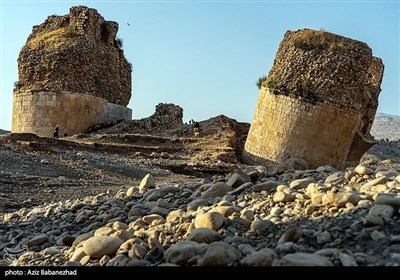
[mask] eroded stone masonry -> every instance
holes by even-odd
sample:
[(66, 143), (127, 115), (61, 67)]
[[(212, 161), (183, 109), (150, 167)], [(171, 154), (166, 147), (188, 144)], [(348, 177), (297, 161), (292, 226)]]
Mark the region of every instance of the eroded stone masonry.
[(51, 136), (53, 127), (59, 123), (63, 133), (73, 134), (84, 130), (98, 123), (132, 118), (132, 112), (127, 106), (131, 97), (131, 77), (132, 67), (125, 57), (122, 48), (122, 40), (116, 37), (118, 30), (118, 22), (106, 21), (96, 10), (83, 6), (75, 6), (70, 8), (70, 13), (64, 16), (53, 15), (48, 17), (43, 24), (33, 26), (33, 30), (19, 54), (18, 61), (19, 80), (16, 82), (14, 91), (12, 132), (31, 132), (43, 136)]
[(267, 77), (260, 80), (260, 91), (256, 108), (244, 150), (243, 157), (246, 162), (259, 164), (282, 163), (293, 157), (302, 158), (308, 162), (310, 168), (328, 164), (338, 168), (356, 164), (362, 156), (375, 142), (370, 132), (377, 108), (384, 67), (380, 58), (372, 56), (372, 50), (365, 43), (327, 32), (306, 29), (295, 31), (288, 31), (281, 42), (272, 67)]

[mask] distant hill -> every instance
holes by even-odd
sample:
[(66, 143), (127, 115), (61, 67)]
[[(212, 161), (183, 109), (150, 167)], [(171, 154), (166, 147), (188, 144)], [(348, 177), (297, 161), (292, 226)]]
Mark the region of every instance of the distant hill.
[(382, 113), (377, 113), (372, 127), (371, 130), (371, 135), (373, 135), (377, 140), (382, 139), (396, 140), (400, 139), (400, 116), (393, 115)]
[(377, 117), (381, 117), (394, 118), (400, 118), (400, 116), (396, 115), (389, 114), (380, 112), (379, 111), (376, 115)]
[(9, 131), (8, 131), (0, 129), (0, 135), (5, 134), (11, 132)]

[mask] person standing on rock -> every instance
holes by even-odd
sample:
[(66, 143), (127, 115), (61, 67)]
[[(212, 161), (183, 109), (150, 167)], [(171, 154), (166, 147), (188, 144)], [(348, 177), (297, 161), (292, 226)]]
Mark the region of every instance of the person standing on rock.
[(58, 124), (57, 124), (54, 129), (53, 136), (55, 138), (59, 138), (60, 129)]
[(194, 131), (194, 136), (196, 137), (200, 137), (200, 126), (198, 122), (196, 121), (194, 125), (194, 129), (193, 133)]

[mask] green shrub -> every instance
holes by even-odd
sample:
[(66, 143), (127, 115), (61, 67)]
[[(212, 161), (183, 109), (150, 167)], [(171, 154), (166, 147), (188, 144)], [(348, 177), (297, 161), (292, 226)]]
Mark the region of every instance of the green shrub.
[(302, 48), (304, 44), (302, 39), (300, 38), (295, 38), (293, 41), (295, 47), (299, 49), (303, 49)]
[(318, 95), (316, 95), (313, 89), (312, 84), (310, 81), (306, 80), (298, 80), (296, 84), (296, 89), (294, 93), (295, 96), (300, 96), (310, 101), (318, 101), (319, 99)]
[(266, 80), (267, 78), (265, 75), (261, 77), (256, 81), (256, 84), (259, 90), (260, 88), (261, 90), (261, 87)]
[(21, 85), (19, 81), (15, 81), (14, 84), (14, 89), (16, 89), (21, 86)]
[(273, 92), (278, 86), (278, 82), (275, 80), (272, 79), (268, 81), (267, 85), (269, 89)]
[(78, 35), (76, 25), (74, 23), (70, 23), (66, 28), (66, 35), (70, 37), (74, 37), (74, 36)]

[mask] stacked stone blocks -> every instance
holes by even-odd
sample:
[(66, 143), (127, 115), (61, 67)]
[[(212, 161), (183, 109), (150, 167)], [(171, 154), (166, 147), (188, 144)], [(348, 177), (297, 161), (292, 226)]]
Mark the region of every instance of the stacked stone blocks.
[(67, 92), (53, 92), (43, 91), (34, 94), (27, 92), (15, 94), (13, 102), (13, 132), (30, 132), (42, 136), (52, 137), (54, 127), (57, 123), (62, 131), (62, 136), (65, 133), (72, 135), (76, 133), (84, 132), (88, 127), (111, 120), (132, 119), (132, 111), (127, 107), (107, 102), (107, 100), (86, 94)]
[[(348, 109), (343, 109), (328, 103), (311, 104), (300, 99), (290, 98), (280, 95), (275, 95), (270, 92), (267, 87), (262, 87), (260, 93), (255, 115), (254, 115), (252, 123), (253, 128), (248, 135), (243, 156), (247, 161), (253, 164), (268, 164), (274, 162), (285, 162), (292, 157), (298, 157), (307, 160), (310, 166), (318, 166), (322, 162), (328, 162), (337, 166), (344, 162), (349, 151), (352, 142), (352, 138), (344, 138), (340, 135), (351, 135), (356, 133), (360, 120), (360, 115), (356, 110)], [(343, 125), (333, 125), (339, 123)], [(342, 151), (347, 149), (347, 153)]]

